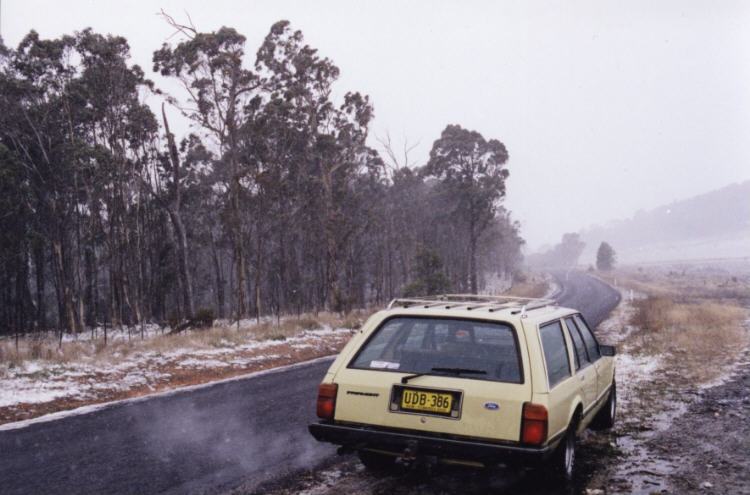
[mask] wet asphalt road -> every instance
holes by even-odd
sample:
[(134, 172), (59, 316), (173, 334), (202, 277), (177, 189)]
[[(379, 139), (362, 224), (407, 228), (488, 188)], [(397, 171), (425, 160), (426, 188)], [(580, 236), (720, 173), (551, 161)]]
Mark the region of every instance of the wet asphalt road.
[(577, 272), (557, 272), (552, 274), (560, 287), (559, 292), (553, 297), (563, 306), (580, 310), (587, 322), (594, 327), (598, 326), (620, 302), (620, 293), (604, 282), (594, 277)]
[[(305, 366), (144, 401), (122, 404), (96, 412), (28, 426), (19, 430), (0, 431), (0, 494), (74, 494), (218, 493), (240, 485), (247, 489), (324, 462), (335, 454), (332, 446), (316, 443), (307, 432), (306, 425), (314, 419), (314, 403), (317, 385), (331, 361), (325, 361)], [(555, 274), (562, 289), (556, 297), (562, 305), (580, 309), (590, 325), (598, 325), (619, 301), (619, 294), (601, 281), (579, 273)]]

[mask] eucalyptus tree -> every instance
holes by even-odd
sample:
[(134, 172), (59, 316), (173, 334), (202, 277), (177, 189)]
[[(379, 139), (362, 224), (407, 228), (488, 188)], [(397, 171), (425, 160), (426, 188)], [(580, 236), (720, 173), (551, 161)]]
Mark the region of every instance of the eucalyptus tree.
[[(34, 219), (29, 226), (38, 236), (46, 241), (50, 250), (53, 279), (56, 292), (60, 327), (75, 331), (82, 327), (77, 301), (73, 272), (68, 253), (72, 250), (71, 225), (74, 221), (76, 201), (75, 176), (82, 150), (70, 124), (67, 85), (77, 72), (70, 62), (70, 56), (75, 40), (67, 35), (55, 40), (43, 40), (33, 30), (21, 42), (16, 50), (11, 51), (3, 76), (2, 91), (5, 99), (2, 140), (20, 162), (24, 173), (23, 181), (29, 189), (29, 207), (35, 212)], [(36, 257), (36, 263), (43, 261)]]
[(478, 132), (465, 129), (458, 125), (448, 125), (442, 132), (440, 138), (433, 143), (429, 160), (423, 171), (424, 175), (438, 180), (440, 189), (444, 195), (446, 204), (453, 216), (458, 231), (465, 231), (468, 247), (468, 264), (469, 290), (475, 294), (478, 289), (477, 248), (479, 240), (494, 218), (500, 202), (505, 196), (507, 178), (509, 173), (505, 165), (508, 159), (508, 153), (504, 144), (496, 139), (487, 140)]
[(0, 115), (0, 230), (3, 234), (0, 238), (0, 271), (2, 271), (2, 287), (0, 291), (0, 327), (18, 334), (36, 326), (38, 328), (45, 326), (45, 321), (40, 311), (44, 309), (45, 300), (43, 294), (37, 293), (35, 302), (30, 292), (28, 271), (30, 264), (28, 259), (33, 229), (31, 210), (32, 193), (26, 180), (27, 171), (11, 141), (11, 128), (23, 118), (15, 96), (15, 76), (10, 64), (10, 51), (5, 48), (0, 38), (0, 106), (3, 110)]
[(251, 187), (246, 194), (247, 206), (253, 213), (252, 231), (254, 246), (254, 255), (251, 260), (254, 275), (253, 279), (254, 305), (256, 317), (262, 312), (264, 287), (273, 310), (278, 313), (290, 297), (287, 289), (292, 283), (298, 286), (299, 280), (289, 281), (290, 274), (297, 272), (291, 266), (290, 249), (294, 243), (294, 232), (300, 212), (300, 205), (297, 184), (299, 180), (304, 148), (304, 137), (293, 124), (295, 108), (283, 95), (266, 93), (264, 105), (259, 101), (245, 109), (245, 120), (240, 131), (240, 160), (246, 166)]
[(342, 254), (356, 232), (361, 228), (344, 209), (351, 194), (352, 183), (359, 174), (371, 167), (377, 167), (377, 157), (366, 146), (368, 126), (373, 116), (373, 110), (368, 97), (356, 92), (346, 93), (338, 106), (332, 99), (333, 86), (339, 75), (339, 70), (332, 61), (319, 55), (316, 50), (305, 43), (301, 31), (292, 30), (287, 20), (275, 23), (258, 52), (257, 71), (261, 76), (272, 99), (282, 98), (292, 105), (287, 124), (300, 133), (304, 143), (301, 176), (306, 181), (308, 210), (320, 214), (310, 219), (310, 225), (319, 227), (325, 248), (324, 285), (323, 290), (325, 306), (332, 309), (340, 309), (344, 304), (340, 284)]
[(172, 22), (186, 38), (173, 47), (165, 44), (153, 54), (153, 70), (178, 81), (184, 91), (186, 103), (181, 102), (173, 97), (169, 99), (212, 140), (218, 151), (216, 165), (225, 169), (223, 175), (229, 195), (227, 207), (229, 233), (232, 240), (236, 277), (236, 312), (238, 319), (246, 314), (246, 258), (241, 206), (242, 182), (247, 180), (247, 171), (240, 161), (240, 132), (244, 119), (243, 110), (256, 98), (260, 83), (253, 71), (244, 67), (245, 55), (245, 37), (232, 28), (223, 27), (215, 32), (203, 33), (192, 27), (178, 26)]
[(24, 179), (25, 173), (22, 163), (13, 151), (0, 142), (0, 230), (3, 234), (0, 238), (0, 269), (2, 273), (2, 285), (0, 289), (0, 326), (12, 331), (17, 335), (35, 327), (40, 328), (46, 323), (37, 308), (44, 308), (44, 294), (37, 294), (36, 305), (30, 289), (29, 282), (29, 254), (31, 239), (31, 227), (30, 192)]
[[(138, 65), (128, 65), (129, 46), (125, 38), (95, 33), (87, 29), (75, 36), (75, 48), (80, 60), (80, 76), (70, 82), (70, 92), (75, 102), (73, 119), (81, 126), (85, 143), (93, 150), (92, 158), (83, 164), (84, 171), (78, 179), (85, 190), (92, 231), (97, 224), (103, 224), (110, 276), (110, 302), (113, 321), (122, 322), (127, 308), (126, 319), (140, 324), (145, 318), (146, 293), (145, 242), (142, 229), (137, 225), (143, 221), (143, 211), (149, 198), (141, 180), (145, 169), (154, 158), (152, 150), (148, 146), (159, 132), (158, 122), (148, 106), (143, 103), (143, 92), (149, 90), (152, 85)], [(86, 252), (86, 259), (94, 259), (93, 249)], [(98, 215), (105, 215), (106, 221), (102, 222)]]
[(10, 52), (3, 73), (2, 95), (9, 100), (5, 116), (13, 116), (2, 121), (4, 143), (20, 160), (29, 192), (29, 209), (34, 212), (29, 223), (29, 237), (34, 260), (40, 320), (45, 316), (41, 301), (45, 292), (45, 252), (50, 254), (53, 282), (57, 296), (60, 327), (78, 331), (96, 319), (98, 277), (96, 264), (102, 232), (106, 232), (112, 319), (122, 320), (123, 305), (127, 306), (128, 319), (142, 320), (144, 273), (140, 264), (141, 238), (132, 223), (137, 220), (140, 196), (138, 175), (144, 159), (142, 146), (158, 128), (151, 113), (140, 101), (140, 90), (148, 84), (139, 68), (127, 64), (129, 47), (123, 38), (99, 35), (86, 30), (74, 35), (45, 41), (32, 31), (24, 38), (17, 49)]

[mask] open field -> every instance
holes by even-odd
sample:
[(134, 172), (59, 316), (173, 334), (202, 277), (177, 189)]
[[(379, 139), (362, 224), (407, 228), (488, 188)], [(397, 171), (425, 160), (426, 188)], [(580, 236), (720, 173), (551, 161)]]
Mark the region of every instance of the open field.
[(628, 324), (640, 330), (631, 338), (630, 351), (636, 355), (664, 356), (668, 368), (682, 370), (681, 379), (687, 383), (706, 382), (719, 378), (747, 346), (750, 339), (746, 324), (750, 314), (750, 272), (727, 271), (709, 266), (701, 266), (630, 268), (622, 269), (605, 277), (607, 281), (621, 287), (628, 297), (632, 296), (632, 309)]
[[(683, 442), (684, 438), (694, 438), (695, 410), (703, 410), (706, 398), (722, 387), (735, 382), (750, 345), (750, 311), (750, 273), (739, 271), (728, 273), (720, 268), (704, 265), (693, 265), (688, 267), (660, 266), (626, 268), (602, 277), (620, 288), (624, 296), (622, 304), (600, 328), (602, 334), (611, 336), (618, 345), (617, 363), (619, 419), (613, 434), (614, 455), (617, 459), (595, 474), (589, 486), (610, 493), (659, 493), (680, 488), (676, 493), (710, 488), (722, 482), (724, 489), (716, 493), (734, 493), (739, 483), (738, 472), (730, 470), (716, 481), (717, 471), (710, 462), (695, 461), (695, 450), (704, 447), (698, 442)], [(728, 422), (725, 428), (739, 431), (738, 416), (717, 414), (712, 420)], [(714, 437), (712, 446), (707, 447), (715, 459), (722, 450), (720, 437)], [(690, 465), (691, 484), (684, 483), (686, 465)], [(722, 454), (731, 457), (733, 452)]]

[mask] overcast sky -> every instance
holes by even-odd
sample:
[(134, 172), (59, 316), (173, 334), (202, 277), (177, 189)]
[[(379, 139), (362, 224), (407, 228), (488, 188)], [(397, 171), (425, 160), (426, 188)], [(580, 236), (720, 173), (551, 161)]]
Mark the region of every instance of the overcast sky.
[(134, 58), (158, 84), (161, 79), (151, 72), (151, 55), (172, 33), (156, 13), (161, 7), (178, 18), (188, 11), (199, 30), (213, 30), (223, 25), (235, 27), (248, 38), (249, 63), (272, 23), (285, 18), (305, 34), (306, 41), (340, 66), (339, 94), (352, 89), (371, 95), (377, 114), (370, 133), (419, 143), (411, 158), (418, 164), (425, 162), (431, 145), (447, 123), (459, 124), (505, 142), (510, 154), (507, 206), (523, 224), (523, 234), (532, 247), (557, 240), (563, 232), (629, 216), (635, 212), (750, 178), (750, 2), (700, 2), (680, 0), (671, 2), (389, 1), (179, 1), (2, 0), (2, 37), (12, 47), (32, 28), (47, 38), (89, 27), (128, 38)]

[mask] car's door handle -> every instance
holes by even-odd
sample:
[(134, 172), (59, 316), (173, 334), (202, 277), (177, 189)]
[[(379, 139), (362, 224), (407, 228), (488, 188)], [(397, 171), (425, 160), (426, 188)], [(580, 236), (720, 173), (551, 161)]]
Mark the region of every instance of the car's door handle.
[(583, 381), (585, 380), (585, 375), (580, 375), (580, 380)]

